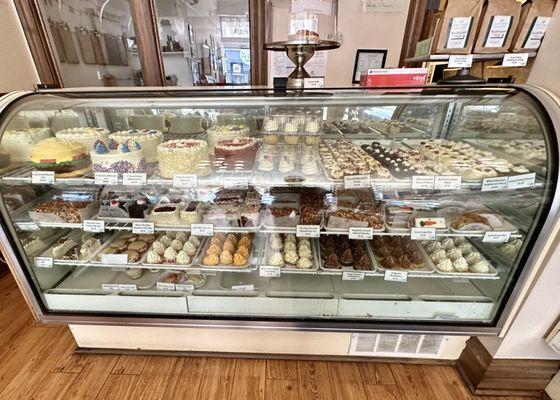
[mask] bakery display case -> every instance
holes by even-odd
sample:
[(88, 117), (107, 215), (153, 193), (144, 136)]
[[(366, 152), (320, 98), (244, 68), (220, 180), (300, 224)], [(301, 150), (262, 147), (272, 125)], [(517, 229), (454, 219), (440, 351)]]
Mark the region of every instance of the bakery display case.
[(265, 89), (53, 90), (7, 94), (1, 101), (0, 204), (4, 253), (32, 309), (44, 322), (232, 326), (330, 330), (411, 330), (427, 332), (498, 333), (528, 277), (549, 250), (558, 214), (557, 193), (559, 105), (554, 97), (534, 86), (482, 86), (477, 87), (445, 86), (383, 90), (346, 89), (277, 93)]

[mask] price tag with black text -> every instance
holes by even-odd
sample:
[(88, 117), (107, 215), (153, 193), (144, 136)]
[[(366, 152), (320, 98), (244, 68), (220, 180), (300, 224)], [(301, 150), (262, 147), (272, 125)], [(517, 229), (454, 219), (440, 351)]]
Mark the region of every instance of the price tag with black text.
[(412, 227), (411, 230), (411, 234), (410, 236), (411, 240), (417, 240), (421, 241), (426, 240), (436, 240), (436, 228), (424, 227)]
[(348, 238), (354, 240), (371, 240), (373, 237), (373, 228), (363, 227), (350, 227), (349, 230), (348, 234)]
[(105, 230), (104, 221), (100, 220), (84, 220), (83, 223), (83, 230), (86, 232), (91, 232), (96, 233), (105, 232)]
[(434, 189), (435, 181), (435, 176), (425, 176), (417, 175), (412, 177), (412, 189), (426, 189), (430, 190)]
[(320, 226), (318, 225), (297, 225), (296, 228), (296, 237), (311, 238), (316, 238), (320, 237)]
[(368, 188), (372, 187), (371, 186), (371, 180), (370, 175), (352, 175), (348, 176), (344, 176), (344, 185), (345, 189)]
[(96, 185), (117, 185), (118, 183), (118, 173), (100, 172), (95, 172), (94, 175), (94, 180)]
[(365, 272), (363, 272), (344, 271), (342, 276), (342, 280), (353, 281), (360, 281), (364, 280), (365, 276)]
[(405, 271), (390, 270), (386, 270), (384, 276), (384, 280), (387, 281), (400, 282), (404, 283), (407, 282), (408, 273)]
[(53, 258), (49, 257), (35, 257), (34, 262), (35, 266), (38, 268), (52, 268), (53, 266)]
[(529, 174), (524, 174), (512, 176), (508, 177), (507, 189), (509, 190), (534, 187), (535, 183), (536, 173), (527, 173)]
[(123, 185), (134, 186), (141, 186), (146, 184), (146, 173), (124, 173), (123, 176)]
[(132, 227), (132, 232), (135, 234), (153, 234), (154, 232), (154, 223), (148, 222), (133, 222)]
[(196, 188), (197, 186), (197, 175), (195, 174), (173, 174), (173, 186), (179, 188)]
[(503, 190), (507, 189), (508, 182), (508, 178), (509, 177), (505, 176), (504, 177), (500, 177), (486, 178), (483, 179), (482, 184), (481, 190), (482, 192)]
[(483, 237), (482, 242), (493, 243), (503, 243), (508, 242), (512, 233), (513, 232), (505, 231), (486, 231)]
[(31, 176), (33, 185), (34, 184), (54, 184), (55, 182), (55, 175), (54, 171), (32, 171), (32, 176)]
[(213, 224), (191, 224), (191, 234), (195, 236), (213, 236), (214, 234), (214, 228)]
[(434, 183), (434, 189), (439, 190), (452, 190), (461, 189), (462, 180), (461, 176), (436, 176)]
[(281, 270), (279, 267), (269, 266), (261, 266), (259, 270), (259, 276), (262, 277), (271, 277), (276, 278), (281, 276)]
[(102, 264), (113, 265), (124, 265), (128, 264), (128, 255), (126, 254), (102, 254), (101, 257), (101, 262)]
[(235, 285), (231, 287), (231, 290), (234, 291), (254, 291), (254, 285), (250, 284), (252, 285)]
[(118, 285), (119, 291), (137, 291), (137, 286), (134, 284), (120, 284)]
[(158, 290), (167, 291), (174, 291), (175, 289), (175, 285), (174, 283), (162, 282), (156, 282), (156, 286)]
[(245, 177), (225, 176), (223, 182), (224, 180), (224, 186), (225, 188), (236, 189), (247, 189), (249, 184), (249, 178)]

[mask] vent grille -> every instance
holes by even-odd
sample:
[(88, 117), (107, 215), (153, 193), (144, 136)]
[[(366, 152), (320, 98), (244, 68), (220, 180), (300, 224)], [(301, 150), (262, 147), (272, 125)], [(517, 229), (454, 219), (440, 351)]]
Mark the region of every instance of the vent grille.
[(376, 334), (354, 333), (350, 344), (349, 355), (366, 356), (393, 356), (391, 357), (403, 356), (440, 357), (445, 345), (448, 340), (448, 336), (434, 335), (396, 334)]

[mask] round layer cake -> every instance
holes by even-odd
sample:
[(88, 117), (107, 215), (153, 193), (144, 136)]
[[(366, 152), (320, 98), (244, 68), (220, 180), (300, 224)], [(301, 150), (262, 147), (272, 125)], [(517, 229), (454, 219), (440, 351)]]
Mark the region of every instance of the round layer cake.
[(57, 173), (66, 173), (84, 169), (90, 165), (90, 160), (84, 147), (79, 143), (70, 141), (66, 141), (56, 138), (48, 138), (38, 143), (32, 150), (30, 156), (31, 161), (37, 169), (53, 171)]
[(32, 128), (34, 129), (18, 130), (8, 130), (4, 132), (1, 143), (4, 147), (6, 151), (10, 155), (13, 162), (25, 162), (29, 161), (32, 148), (39, 142), (52, 136), (51, 132), (49, 128)]
[(172, 178), (174, 173), (195, 174), (201, 176), (207, 175), (211, 172), (210, 161), (208, 151), (208, 143), (202, 140), (188, 139), (178, 139), (165, 142), (157, 146), (157, 153), (159, 161), (159, 167), (160, 175), (165, 178)]
[(248, 137), (243, 137), (241, 138), (226, 138), (218, 140), (215, 146), (215, 154), (216, 160), (222, 163), (229, 168), (240, 168), (247, 169), (253, 166), (258, 145), (258, 143), (254, 138)]
[(163, 136), (161, 131), (155, 130), (145, 130), (131, 129), (133, 130), (120, 131), (110, 134), (109, 138), (114, 140), (119, 143), (124, 143), (129, 140), (133, 140), (137, 142), (141, 145), (145, 159), (147, 163), (152, 163), (158, 161), (157, 147), (162, 141)]
[(86, 127), (80, 127), (78, 128), (74, 128), (66, 129), (56, 132), (55, 135), (58, 138), (64, 140), (68, 140), (80, 143), (87, 149), (91, 148), (97, 140), (107, 141), (108, 139), (109, 132), (106, 128)]
[(90, 153), (93, 172), (131, 173), (145, 173), (147, 168), (147, 164), (140, 144), (132, 139), (120, 144), (110, 138), (107, 144), (103, 141), (99, 140), (96, 141)]
[(233, 138), (244, 137), (248, 136), (250, 131), (246, 125), (228, 125), (222, 126), (213, 127), (207, 130), (208, 143), (209, 149), (210, 154), (214, 154), (214, 147), (218, 140), (223, 139)]

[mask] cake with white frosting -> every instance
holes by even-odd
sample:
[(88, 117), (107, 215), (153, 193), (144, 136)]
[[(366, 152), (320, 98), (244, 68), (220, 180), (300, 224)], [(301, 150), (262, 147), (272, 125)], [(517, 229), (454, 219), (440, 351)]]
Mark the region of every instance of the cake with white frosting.
[(32, 148), (39, 142), (52, 136), (49, 128), (31, 128), (33, 129), (19, 130), (9, 130), (5, 131), (2, 137), (1, 143), (13, 162), (24, 162), (29, 161)]
[(141, 145), (137, 142), (130, 139), (120, 144), (111, 139), (106, 143), (100, 140), (96, 141), (90, 153), (92, 164), (92, 168), (94, 172), (129, 173), (146, 173), (147, 163)]
[(221, 126), (213, 127), (207, 130), (208, 144), (210, 154), (214, 154), (214, 148), (217, 142), (222, 139), (238, 138), (243, 137), (249, 136), (250, 130), (248, 126), (244, 125), (225, 125)]
[(114, 140), (119, 143), (124, 143), (131, 139), (139, 143), (143, 151), (143, 154), (147, 163), (152, 163), (158, 161), (157, 146), (162, 142), (163, 136), (162, 131), (156, 130), (143, 130), (133, 129), (131, 130), (121, 131), (115, 132), (109, 135), (109, 138)]
[(55, 135), (59, 139), (77, 142), (82, 144), (87, 148), (91, 148), (97, 140), (101, 140), (106, 141), (108, 140), (109, 131), (104, 128), (90, 127), (80, 127), (78, 128), (74, 128), (66, 129), (56, 132)]
[(168, 141), (160, 144), (157, 148), (157, 154), (159, 162), (159, 167), (160, 175), (165, 178), (172, 178), (174, 174), (178, 173), (187, 174), (195, 174), (201, 176), (207, 175), (211, 172), (211, 168), (208, 149), (208, 143), (202, 140), (188, 139), (177, 139)]

